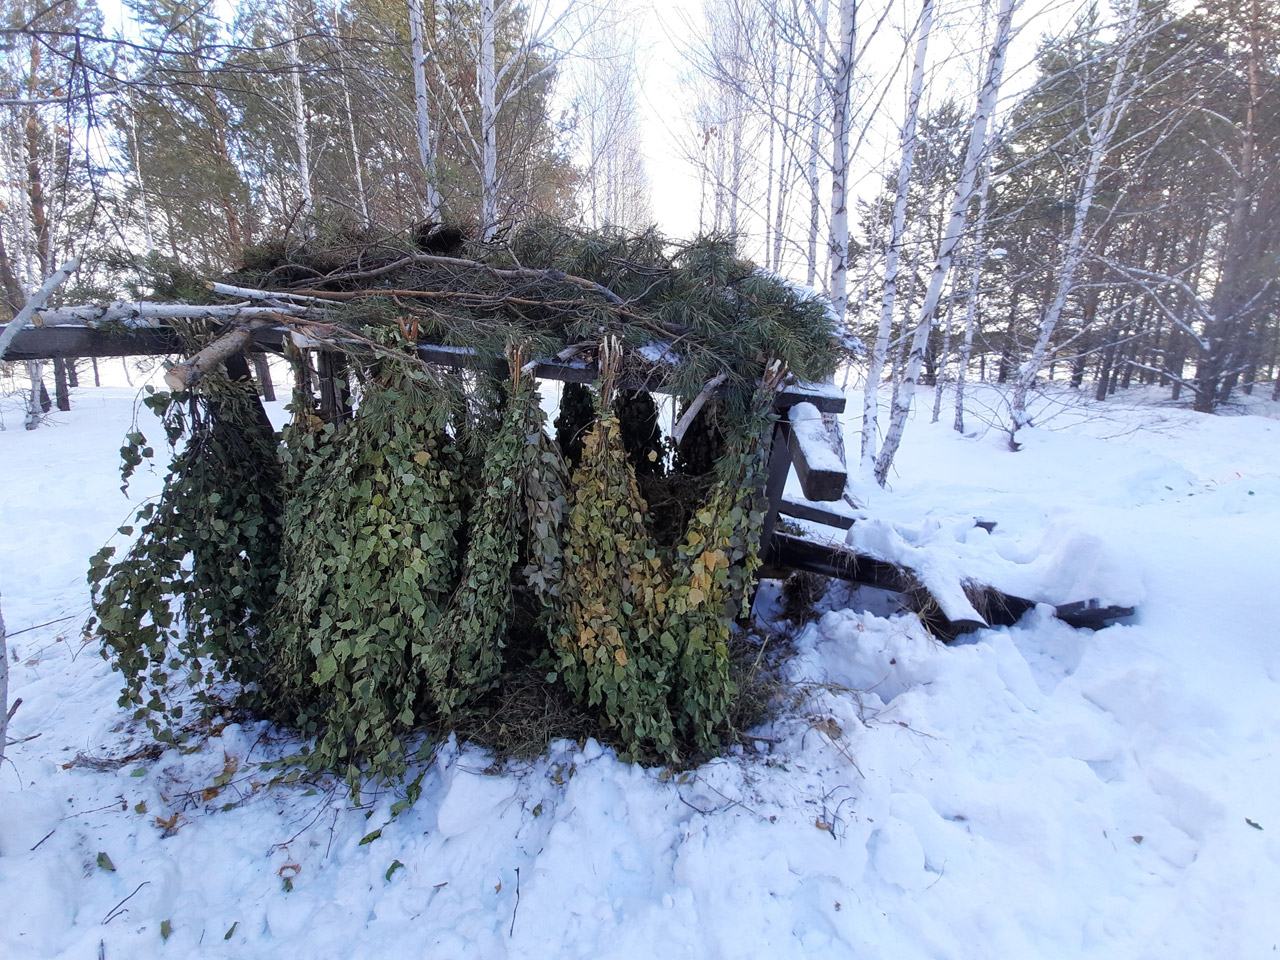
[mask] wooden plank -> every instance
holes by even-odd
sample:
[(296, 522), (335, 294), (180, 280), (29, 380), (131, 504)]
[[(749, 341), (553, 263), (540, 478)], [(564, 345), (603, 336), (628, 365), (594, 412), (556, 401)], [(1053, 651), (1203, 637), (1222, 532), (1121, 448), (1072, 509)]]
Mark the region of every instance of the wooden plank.
[(779, 508), (780, 514), (817, 523), (844, 530), (850, 529), (855, 522), (853, 517), (827, 510), (805, 503), (800, 503), (784, 497)]
[(843, 413), (846, 408), (846, 398), (842, 395), (837, 396), (829, 392), (818, 393), (806, 392), (806, 385), (792, 385), (782, 387), (778, 392), (775, 402), (775, 409), (782, 411), (802, 402), (812, 403), (821, 413)]
[[(821, 543), (781, 532), (773, 532), (765, 556), (767, 567), (772, 568), (766, 575), (783, 574), (791, 570), (803, 570), (842, 580), (903, 594), (906, 606), (916, 612), (930, 631), (947, 640), (987, 625), (974, 621), (948, 619), (910, 572), (893, 564), (850, 552), (837, 543)], [(1034, 601), (1006, 594), (988, 586), (973, 589), (969, 598), (991, 626), (1011, 626), (1036, 605)], [(1054, 614), (1070, 626), (1097, 630), (1134, 614), (1133, 607), (1105, 606), (1095, 599), (1056, 605)]]
[(783, 497), (783, 493), (791, 466), (791, 458), (788, 440), (790, 432), (789, 423), (784, 419), (779, 419), (775, 423), (772, 437), (766, 484), (764, 493), (769, 505), (762, 528), (761, 544), (769, 544), (776, 524)]
[[(837, 471), (830, 466), (811, 462), (804, 443), (801, 444), (797, 429), (791, 429), (788, 440), (791, 458), (806, 499), (817, 502), (829, 502), (841, 500), (848, 480), (847, 471), (842, 469)], [(840, 461), (839, 452), (832, 443), (828, 448), (835, 455), (835, 461)]]

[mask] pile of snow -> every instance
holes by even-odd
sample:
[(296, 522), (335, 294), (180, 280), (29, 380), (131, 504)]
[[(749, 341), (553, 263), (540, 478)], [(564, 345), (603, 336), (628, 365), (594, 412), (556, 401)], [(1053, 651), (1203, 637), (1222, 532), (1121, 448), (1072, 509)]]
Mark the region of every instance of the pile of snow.
[[(328, 781), (274, 786), (259, 762), (293, 746), (263, 724), (220, 724), (196, 751), (141, 752), (151, 741), (116, 703), (120, 681), (79, 635), (87, 609), (86, 560), (132, 512), (115, 476), (118, 443), (134, 417), (131, 393), (86, 389), (52, 427), (0, 432), (0, 591), (11, 638), (12, 695), (22, 698), (0, 782), (0, 955), (9, 960), (100, 957), (393, 956), (559, 957), (1182, 958), (1273, 956), (1280, 937), (1273, 913), (1280, 894), (1280, 653), (1273, 544), (1280, 539), (1280, 424), (1260, 417), (1169, 416), (1161, 429), (1106, 441), (1084, 421), (1065, 432), (1028, 431), (1023, 453), (916, 423), (907, 431), (893, 492), (867, 491), (885, 549), (953, 557), (1057, 595), (1143, 588), (1134, 622), (1096, 632), (1074, 630), (1036, 609), (1013, 628), (981, 631), (966, 645), (943, 646), (927, 636), (913, 616), (869, 612), (857, 591), (834, 590), (821, 618), (797, 631), (784, 671), (786, 708), (739, 751), (684, 774), (625, 765), (597, 743), (557, 742), (534, 763), (499, 763), (475, 747), (448, 742), (424, 772), (419, 803), (393, 818), (394, 794), (375, 795), (358, 808)], [(160, 478), (143, 470), (129, 488), (134, 501), (157, 492)], [(999, 521), (991, 536), (972, 528), (973, 516)]]
[(979, 526), (974, 516), (934, 515), (913, 523), (866, 517), (855, 523), (846, 536), (846, 545), (854, 552), (909, 568), (936, 597), (959, 595), (956, 602), (967, 605), (959, 585), (968, 582), (991, 586), (1007, 595), (1055, 605), (1097, 598), (1105, 606), (1135, 607), (1141, 604), (1146, 593), (1133, 562), (1123, 562), (1101, 538), (1064, 519), (1052, 520), (1040, 530), (1026, 534)]

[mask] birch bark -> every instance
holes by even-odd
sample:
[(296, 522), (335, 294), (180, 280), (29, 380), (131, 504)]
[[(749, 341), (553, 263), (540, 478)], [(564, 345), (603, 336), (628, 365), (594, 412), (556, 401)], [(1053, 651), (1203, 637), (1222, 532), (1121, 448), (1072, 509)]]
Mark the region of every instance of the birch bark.
[(1039, 332), (1030, 357), (1020, 366), (1010, 399), (1009, 447), (1018, 450), (1017, 432), (1031, 422), (1027, 407), (1027, 396), (1043, 364), (1053, 334), (1074, 284), (1074, 279), (1085, 253), (1084, 232), (1088, 215), (1094, 199), (1099, 172), (1116, 128), (1129, 99), (1121, 95), (1131, 54), (1138, 35), (1140, 0), (1131, 0), (1125, 30), (1112, 79), (1098, 124), (1091, 138), (1088, 164), (1075, 207), (1073, 222), (1055, 292), (1041, 320)]
[[(425, 193), (428, 219), (438, 221), (440, 217), (440, 200), (437, 188), (425, 66), (425, 55), (424, 45), (425, 25), (421, 0), (408, 0), (411, 43), (412, 69), (415, 89), (415, 109), (418, 153), (425, 183)], [(489, 68), (492, 75), (493, 67), (491, 42)], [(487, 1), (492, 19), (492, 1)]]
[(811, 94), (811, 119), (808, 164), (808, 180), (810, 191), (810, 212), (807, 251), (807, 272), (806, 285), (816, 290), (818, 256), (817, 255), (821, 205), (819, 162), (821, 146), (823, 95), (826, 62), (824, 54), (827, 25), (827, 3), (817, 3), (818, 9), (816, 29), (817, 40), (815, 45), (820, 52), (816, 63)]
[(892, 407), (890, 422), (883, 446), (875, 463), (874, 474), (876, 481), (883, 486), (897, 451), (912, 403), (928, 337), (951, 266), (955, 250), (965, 227), (968, 207), (974, 194), (977, 171), (985, 156), (987, 145), (987, 130), (998, 99), (1011, 32), (1012, 15), (1019, 0), (1000, 0), (995, 39), (988, 53), (986, 77), (978, 96), (961, 176), (955, 190), (950, 215), (917, 319), (910, 352), (898, 394)]
[(835, 315), (844, 324), (847, 310), (847, 278), (849, 262), (848, 181), (850, 165), (850, 136), (857, 0), (842, 0), (840, 12), (839, 47), (835, 68), (834, 90), (831, 215), (831, 233), (829, 242), (830, 298)]
[(910, 177), (917, 141), (917, 126), (923, 87), (924, 70), (933, 17), (933, 0), (924, 0), (919, 23), (919, 30), (910, 82), (906, 115), (900, 133), (900, 157), (895, 184), (895, 198), (892, 212), (879, 319), (876, 336), (868, 363), (864, 393), (860, 461), (863, 474), (870, 475), (874, 472), (878, 429), (879, 389), (887, 354), (898, 290), (900, 250), (905, 230), (905, 214), (910, 184)]
[(958, 362), (956, 386), (955, 411), (953, 425), (955, 432), (964, 433), (964, 397), (968, 366), (971, 360), (973, 343), (978, 315), (977, 305), (980, 287), (982, 266), (985, 258), (985, 237), (990, 177), (983, 176), (979, 196), (978, 218), (975, 226), (968, 296), (966, 304), (965, 331)]
[(497, 228), (497, 161), (496, 138), (497, 117), (496, 94), (496, 62), (495, 45), (496, 23), (495, 0), (480, 0), (480, 58), (478, 74), (479, 94), (481, 110), (481, 239), (487, 242), (494, 238)]

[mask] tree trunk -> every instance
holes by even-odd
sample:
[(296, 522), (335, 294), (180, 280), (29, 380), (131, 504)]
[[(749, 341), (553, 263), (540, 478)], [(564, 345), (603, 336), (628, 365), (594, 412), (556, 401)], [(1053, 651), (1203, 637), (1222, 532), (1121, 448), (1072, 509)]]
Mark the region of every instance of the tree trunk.
[(1140, 0), (1132, 0), (1115, 69), (1096, 130), (1090, 138), (1089, 162), (1076, 202), (1072, 226), (1054, 296), (1041, 321), (1039, 333), (1030, 357), (1021, 367), (1010, 400), (1011, 420), (1009, 430), (1009, 447), (1014, 450), (1018, 449), (1016, 435), (1021, 428), (1030, 424), (1026, 404), (1028, 392), (1043, 364), (1053, 334), (1074, 284), (1075, 274), (1085, 254), (1085, 225), (1094, 198), (1099, 172), (1117, 126), (1129, 100), (1129, 94), (1121, 98), (1130, 56), (1139, 32)]
[(857, 0), (841, 0), (839, 35), (840, 46), (835, 68), (834, 89), (831, 220), (829, 247), (830, 278), (829, 295), (835, 315), (842, 325), (846, 322), (847, 304), (847, 277), (849, 262), (848, 180), (850, 169), (850, 136)]
[(943, 340), (940, 359), (935, 358), (932, 374), (934, 378), (935, 393), (931, 419), (931, 423), (935, 423), (939, 420), (945, 379), (945, 369), (950, 352), (952, 319), (956, 295), (954, 285), (948, 300), (947, 312), (943, 324)]
[(314, 200), (311, 183), (311, 165), (306, 108), (302, 87), (302, 76), (303, 66), (300, 59), (300, 48), (297, 37), (299, 29), (295, 20), (289, 25), (294, 35), (288, 42), (287, 46), (291, 64), (289, 75), (292, 95), (293, 121), (293, 132), (298, 158), (298, 177), (302, 200), (299, 216), (302, 222), (304, 236), (310, 240), (314, 235)]
[(861, 472), (868, 477), (874, 473), (878, 430), (878, 392), (884, 369), (898, 293), (900, 251), (905, 232), (905, 217), (915, 150), (918, 142), (917, 125), (922, 94), (924, 70), (932, 24), (933, 0), (923, 0), (906, 113), (900, 132), (900, 155), (895, 184), (895, 196), (891, 217), (878, 326), (866, 373), (860, 455)]
[(479, 85), (481, 116), (481, 239), (487, 242), (493, 240), (497, 230), (497, 164), (496, 141), (497, 114), (496, 103), (496, 62), (495, 43), (496, 27), (495, 0), (480, 0), (480, 40)]
[[(808, 179), (810, 191), (810, 213), (807, 252), (807, 285), (812, 289), (816, 289), (818, 259), (817, 254), (821, 206), (819, 163), (823, 110), (823, 88), (825, 77), (825, 60), (821, 58), (814, 74), (811, 98), (812, 123), (810, 129), (808, 168)], [(825, 38), (827, 27), (827, 2), (817, 3), (818, 20), (815, 32), (817, 38)], [(825, 43), (820, 39), (815, 44), (818, 50), (825, 50)]]
[(71, 408), (68, 369), (68, 361), (62, 358), (55, 358), (53, 362), (54, 371), (56, 404), (59, 411), (69, 412)]
[(425, 26), (421, 0), (408, 0), (413, 74), (415, 90), (415, 109), (418, 155), (424, 178), (427, 215), (433, 222), (440, 219), (440, 199), (436, 185), (436, 176), (426, 77), (424, 44)]
[(955, 252), (966, 223), (968, 207), (975, 192), (977, 172), (987, 152), (987, 128), (996, 106), (1002, 79), (1014, 5), (1013, 0), (1000, 0), (995, 38), (988, 56), (987, 75), (977, 101), (961, 176), (955, 190), (949, 218), (916, 323), (911, 350), (899, 393), (892, 410), (889, 429), (875, 467), (876, 481), (883, 486), (901, 440), (923, 359), (925, 347)]
[(252, 355), (252, 362), (258, 385), (259, 392), (262, 398), (267, 401), (275, 401), (276, 397), (269, 364), (266, 357), (262, 354), (258, 353)]
[(958, 363), (954, 420), (953, 427), (956, 432), (964, 433), (964, 396), (965, 384), (972, 353), (973, 342), (978, 319), (977, 306), (981, 283), (981, 272), (985, 254), (985, 237), (990, 179), (988, 171), (982, 179), (979, 195), (978, 219), (975, 226), (968, 298), (966, 303), (965, 334)]

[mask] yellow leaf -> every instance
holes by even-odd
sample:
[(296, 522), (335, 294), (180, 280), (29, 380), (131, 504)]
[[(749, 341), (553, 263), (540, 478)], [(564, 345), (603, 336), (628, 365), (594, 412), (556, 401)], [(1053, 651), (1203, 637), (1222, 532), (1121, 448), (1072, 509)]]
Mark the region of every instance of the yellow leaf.
[(689, 590), (688, 599), (688, 606), (695, 606), (702, 603), (705, 598), (704, 591), (695, 587)]
[(414, 454), (413, 459), (418, 465), (424, 465), (430, 462), (431, 458), (431, 454), (425, 449)]
[(624, 648), (618, 647), (615, 651), (615, 660), (619, 666), (626, 666), (627, 662), (627, 656)]

